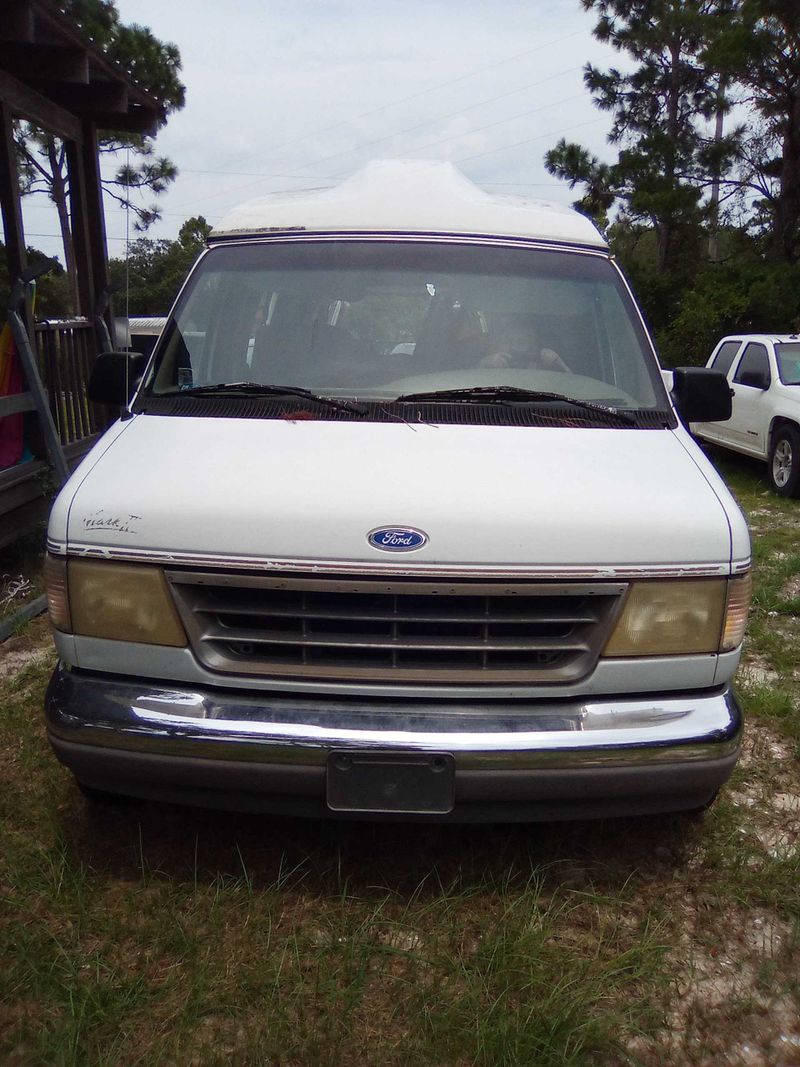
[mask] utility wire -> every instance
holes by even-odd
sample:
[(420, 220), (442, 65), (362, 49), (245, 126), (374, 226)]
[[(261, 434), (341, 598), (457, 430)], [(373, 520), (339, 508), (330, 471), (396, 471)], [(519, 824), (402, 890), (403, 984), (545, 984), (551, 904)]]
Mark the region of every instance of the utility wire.
[[(278, 146), (271, 151), (276, 154), (282, 152), (285, 148), (301, 142), (382, 112), (391, 107), (417, 99), (437, 90), (468, 79), (476, 75), (546, 48), (551, 48), (582, 34), (582, 29), (554, 40), (525, 50), (505, 59), (496, 61), (453, 79), (438, 84), (390, 103), (363, 113), (350, 119), (344, 120)], [(320, 158), (310, 163), (301, 165), (300, 169), (310, 168), (334, 158), (353, 153), (371, 145), (413, 131), (433, 122), (455, 117), (468, 111), (540, 85), (582, 68), (575, 66), (564, 70), (533, 83), (476, 102), (458, 110), (398, 132)], [(208, 195), (201, 200), (192, 203), (204, 202), (259, 186), (273, 175), (265, 175), (256, 181)], [(315, 175), (290, 176), (277, 174), (273, 177), (288, 177), (302, 179), (329, 180)]]
[[(374, 145), (393, 138), (402, 136), (438, 122), (442, 122), (462, 115), (481, 106), (490, 104), (530, 89), (535, 88), (583, 68), (573, 66), (542, 79), (453, 111), (433, 118), (396, 132), (387, 134), (374, 139), (323, 157), (309, 164), (301, 165), (301, 169), (305, 167), (312, 167), (343, 155), (354, 154)], [(521, 115), (532, 114), (536, 111), (527, 111), (497, 122), (509, 121)], [(577, 95), (583, 96), (583, 92)]]
[(362, 113), (352, 118), (346, 119), (293, 139), (276, 147), (272, 150), (277, 153), (311, 138), (318, 137), (328, 132), (383, 112), (392, 107), (418, 99), (440, 89), (462, 82), (492, 69), (509, 64), (543, 49), (548, 49), (580, 35), (585, 35), (585, 29), (580, 29), (556, 39), (530, 48), (474, 69), (454, 78), (437, 83), (407, 96)]
[(570, 127), (553, 130), (537, 136), (497, 147), (483, 152), (460, 158), (455, 162), (462, 163), (466, 162), (502, 151), (528, 144), (541, 140), (548, 137), (553, 137), (577, 129), (592, 125), (604, 120), (606, 116), (599, 116), (599, 117)]
[[(527, 117), (553, 108), (553, 103), (548, 103), (535, 108), (526, 110), (481, 126), (429, 142), (409, 150), (410, 153), (417, 153), (466, 136), (486, 130), (523, 117)], [(427, 122), (400, 132), (358, 145), (302, 166), (312, 167), (341, 155), (354, 154), (380, 141), (386, 140), (394, 136), (400, 136), (428, 124)], [(257, 186), (270, 177), (265, 175), (261, 180), (241, 186), (231, 188), (191, 201), (184, 202), (187, 208), (191, 205), (201, 204), (214, 199)], [(332, 182), (341, 181), (348, 173), (343, 173), (327, 179), (322, 179), (315, 175), (306, 175), (304, 180), (328, 180)], [(466, 108), (431, 121), (440, 121), (462, 114), (471, 108)], [(582, 91), (559, 102), (562, 104), (582, 98), (586, 94)], [(563, 71), (524, 88), (530, 88), (560, 76), (568, 71)], [(296, 191), (292, 190), (271, 190), (272, 193), (287, 191)], [(569, 68), (573, 70), (578, 68)]]
[[(527, 117), (549, 109), (553, 105), (547, 104), (521, 113), (486, 124), (482, 126), (467, 130), (418, 146), (410, 151), (415, 152), (421, 152), (433, 147), (437, 147), (448, 142), (487, 130), (522, 117)], [(566, 103), (584, 96), (582, 92), (561, 102)], [(341, 174), (339, 180), (346, 176)]]

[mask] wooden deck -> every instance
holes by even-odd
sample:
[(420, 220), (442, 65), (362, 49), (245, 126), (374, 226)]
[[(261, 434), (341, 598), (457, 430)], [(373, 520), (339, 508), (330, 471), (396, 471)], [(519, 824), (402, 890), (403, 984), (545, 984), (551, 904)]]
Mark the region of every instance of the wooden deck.
[[(38, 325), (36, 335), (40, 373), (56, 429), (52, 435), (39, 389), (0, 399), (0, 417), (32, 411), (45, 415), (48, 446), (62, 468), (54, 436), (59, 437), (73, 466), (115, 414), (88, 403), (85, 386), (96, 351), (92, 316), (98, 313), (98, 298), (108, 290), (109, 279), (99, 146), (104, 131), (153, 136), (166, 120), (166, 106), (140, 85), (132, 72), (110, 58), (106, 49), (88, 36), (81, 24), (56, 0), (0, 0), (0, 211), (8, 277), (12, 281), (25, 276), (28, 259), (15, 131), (17, 121), (31, 122), (63, 142), (68, 176), (71, 232), (76, 270), (77, 310), (84, 318)], [(37, 522), (46, 511), (54, 480), (34, 428), (36, 415), (26, 415), (27, 445), (37, 458), (0, 471), (0, 547)]]
[[(51, 411), (70, 469), (74, 469), (111, 420), (111, 414), (103, 408), (89, 402), (86, 392), (91, 367), (97, 353), (93, 325), (86, 319), (74, 319), (43, 322), (36, 325), (37, 352), (41, 376), (47, 392)], [(45, 521), (57, 485), (50, 464), (44, 459), (34, 458), (0, 471), (0, 549)], [(19, 410), (25, 410), (33, 405), (24, 399), (29, 394), (19, 394)], [(44, 455), (44, 451), (35, 445), (34, 452)]]

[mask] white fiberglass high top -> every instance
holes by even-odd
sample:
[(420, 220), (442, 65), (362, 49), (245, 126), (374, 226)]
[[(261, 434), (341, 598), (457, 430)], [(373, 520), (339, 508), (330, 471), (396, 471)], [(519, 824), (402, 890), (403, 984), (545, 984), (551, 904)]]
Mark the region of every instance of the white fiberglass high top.
[(235, 206), (214, 228), (211, 238), (293, 231), (346, 233), (391, 232), (517, 237), (605, 249), (606, 243), (589, 219), (570, 209), (536, 199), (507, 195), (494, 195), (476, 186), (450, 163), (407, 160), (374, 161), (336, 187), (320, 190), (273, 194)]

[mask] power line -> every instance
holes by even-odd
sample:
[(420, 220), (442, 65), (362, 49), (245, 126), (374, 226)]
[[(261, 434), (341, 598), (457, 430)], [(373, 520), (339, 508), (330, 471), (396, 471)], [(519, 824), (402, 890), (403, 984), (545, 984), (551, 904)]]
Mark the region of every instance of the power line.
[[(364, 113), (280, 145), (271, 151), (278, 153), (288, 147), (308, 139), (313, 136), (319, 136), (330, 131), (353, 123), (382, 112), (391, 107), (417, 99), (437, 90), (465, 80), (478, 74), (505, 64), (543, 49), (553, 47), (582, 34), (584, 30), (578, 30), (554, 40), (525, 50), (505, 59), (501, 59), (453, 79), (441, 83)], [(508, 92), (477, 102), (459, 110), (429, 121), (443, 121), (473, 109), (536, 86), (581, 68), (572, 67), (541, 80)], [(322, 157), (308, 164), (301, 165), (301, 169), (316, 166), (331, 159), (357, 151), (372, 144), (415, 130), (430, 123), (426, 122), (355, 147)], [(273, 176), (265, 175), (259, 180), (239, 186), (232, 187), (191, 202), (194, 204), (256, 187)], [(332, 180), (316, 175), (297, 176), (298, 180), (306, 180), (310, 178), (317, 180)], [(273, 177), (284, 177), (278, 174)]]
[(511, 182), (501, 182), (486, 180), (481, 180), (480, 185), (496, 186), (519, 188), (563, 188), (562, 184), (557, 182), (537, 183)]
[[(523, 112), (513, 116), (495, 121), (476, 128), (430, 142), (411, 150), (414, 152), (420, 152), (460, 138), (490, 129), (509, 121), (539, 113), (551, 108), (551, 103), (540, 107)], [(583, 96), (582, 92), (566, 99), (561, 103), (569, 102)]]
[(606, 116), (600, 116), (597, 118), (569, 127), (551, 131), (531, 138), (505, 145), (466, 157), (459, 158), (456, 162), (463, 163), (501, 151), (532, 143), (545, 138), (555, 136), (594, 124), (603, 120)]
[[(26, 238), (31, 237), (37, 238), (56, 239), (61, 240), (63, 236), (59, 233), (38, 233), (26, 231), (25, 236)], [(106, 241), (126, 242), (126, 237), (116, 237), (106, 236)]]
[[(278, 178), (282, 180), (308, 180), (310, 175), (295, 175), (258, 172), (248, 172), (225, 170), (205, 170), (179, 167), (179, 175), (183, 174), (244, 176), (260, 178)], [(322, 180), (336, 180), (325, 176), (313, 176)]]
[[(460, 109), (424, 121), (415, 125), (357, 145), (353, 148), (349, 148), (329, 155), (303, 166), (313, 167), (343, 155), (353, 154), (371, 146), (393, 138), (402, 136), (438, 122), (442, 122), (455, 117), (459, 117), (469, 111), (550, 82), (569, 73), (573, 73), (582, 68), (573, 66), (537, 81), (469, 105)], [(510, 121), (519, 115), (500, 121)], [(530, 114), (536, 112), (524, 112), (520, 115)]]
[(331, 125), (293, 139), (276, 147), (273, 151), (277, 153), (313, 137), (318, 137), (330, 131), (382, 112), (390, 108), (419, 98), (437, 90), (462, 82), (479, 74), (513, 62), (543, 49), (553, 47), (577, 36), (584, 35), (585, 31), (580, 29), (549, 42), (538, 45), (474, 69), (452, 79), (446, 80), (407, 96), (362, 113), (352, 118), (343, 120)]
[[(314, 161), (300, 167), (311, 167), (344, 154), (353, 153), (394, 137), (399, 137), (430, 125), (463, 115), (468, 111), (473, 110), (537, 87), (581, 69), (581, 65), (567, 68), (539, 80), (488, 98), (482, 99), (457, 110), (433, 117), (415, 125), (357, 145)], [(308, 179), (338, 181), (340, 176), (307, 175), (221, 170), (212, 170), (178, 167), (179, 174), (215, 175), (226, 176), (244, 176), (263, 179), (302, 180)], [(510, 121), (514, 118), (534, 112), (524, 112), (503, 121)], [(577, 99), (571, 96), (568, 100)]]
[[(543, 112), (553, 107), (551, 103), (539, 106), (495, 121), (476, 128), (455, 134), (426, 143), (408, 151), (417, 153), (466, 136), (484, 131), (514, 120)], [(379, 141), (388, 139), (393, 136), (399, 136), (429, 123), (424, 123), (419, 126), (380, 138), (375, 141), (367, 142), (362, 144), (316, 161), (306, 165), (311, 167), (340, 155), (355, 153)], [(201, 204), (209, 200), (214, 199), (261, 184), (260, 181), (241, 186), (235, 187), (197, 199), (185, 202), (187, 206)], [(584, 93), (580, 92), (561, 101), (561, 104), (568, 103), (583, 97)], [(321, 180), (328, 180), (332, 182), (338, 182), (348, 175), (341, 174)], [(462, 114), (471, 108), (467, 108), (432, 121), (440, 121), (458, 114)], [(318, 175), (305, 175), (304, 180), (320, 180)], [(282, 192), (305, 191), (307, 190), (272, 190), (271, 193)], [(561, 72), (551, 77), (557, 77), (566, 72)], [(545, 81), (552, 80), (552, 78), (548, 78), (537, 84), (541, 84)], [(265, 180), (271, 176), (265, 175), (261, 180)]]

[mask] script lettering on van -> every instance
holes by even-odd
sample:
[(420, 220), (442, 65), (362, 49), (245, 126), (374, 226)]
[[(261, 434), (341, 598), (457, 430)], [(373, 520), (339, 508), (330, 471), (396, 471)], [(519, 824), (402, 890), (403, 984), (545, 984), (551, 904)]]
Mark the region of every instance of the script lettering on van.
[(428, 542), (428, 536), (423, 531), (408, 527), (383, 527), (372, 530), (367, 536), (368, 542), (375, 548), (383, 551), (396, 552), (414, 551), (421, 548)]
[(141, 520), (142, 516), (131, 513), (124, 515), (116, 515), (107, 513), (103, 508), (98, 510), (83, 518), (84, 531), (109, 531), (137, 535), (136, 523)]

